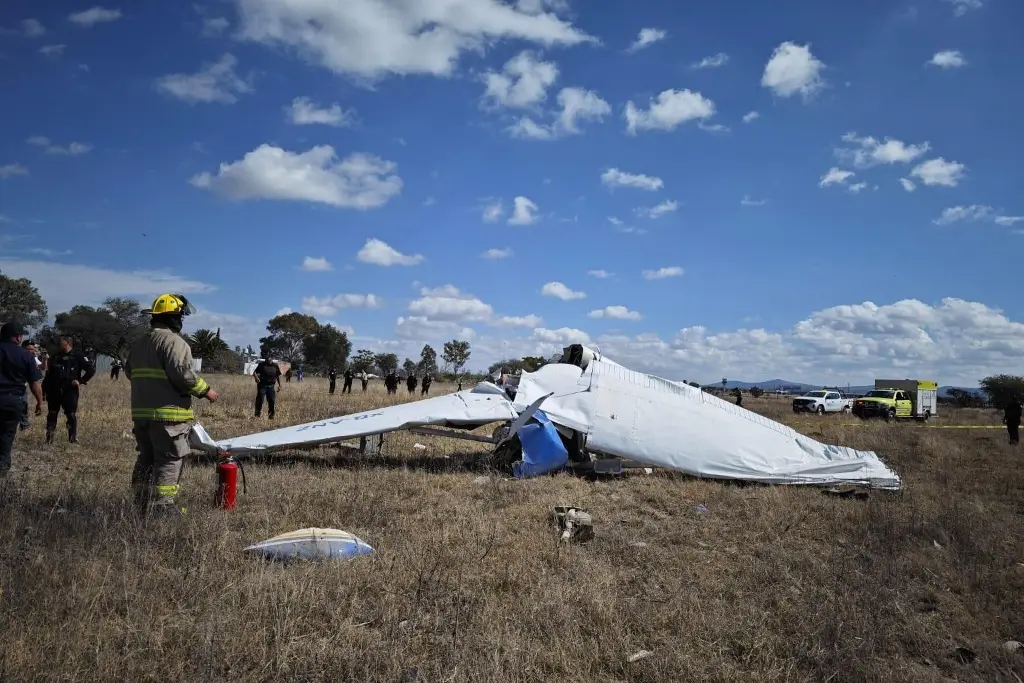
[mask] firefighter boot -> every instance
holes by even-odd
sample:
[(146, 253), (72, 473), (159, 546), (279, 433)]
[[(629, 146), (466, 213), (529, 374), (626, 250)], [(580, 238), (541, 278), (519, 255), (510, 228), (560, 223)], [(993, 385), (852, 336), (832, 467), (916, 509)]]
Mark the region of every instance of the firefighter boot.
[(179, 518), (183, 516), (186, 510), (178, 507), (175, 499), (179, 489), (179, 485), (155, 485), (155, 495), (149, 507), (149, 512), (154, 516), (160, 518)]

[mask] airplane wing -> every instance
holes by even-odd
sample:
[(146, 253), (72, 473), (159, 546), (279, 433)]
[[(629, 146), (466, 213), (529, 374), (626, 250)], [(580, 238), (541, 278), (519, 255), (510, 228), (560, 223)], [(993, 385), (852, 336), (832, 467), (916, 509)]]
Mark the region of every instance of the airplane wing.
[(474, 427), (495, 422), (514, 421), (520, 416), (501, 389), (487, 383), (482, 383), (473, 389), (421, 400), (249, 435), (214, 441), (199, 424), (193, 426), (192, 445), (199, 450), (235, 454), (258, 452), (263, 453), (290, 448), (312, 446), (422, 426), (445, 426)]

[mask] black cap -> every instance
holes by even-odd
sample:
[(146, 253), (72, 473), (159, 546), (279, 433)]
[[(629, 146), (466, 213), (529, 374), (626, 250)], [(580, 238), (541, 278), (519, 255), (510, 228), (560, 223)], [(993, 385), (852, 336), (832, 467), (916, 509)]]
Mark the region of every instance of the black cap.
[(19, 320), (11, 320), (0, 327), (0, 339), (8, 340), (25, 334), (25, 329)]

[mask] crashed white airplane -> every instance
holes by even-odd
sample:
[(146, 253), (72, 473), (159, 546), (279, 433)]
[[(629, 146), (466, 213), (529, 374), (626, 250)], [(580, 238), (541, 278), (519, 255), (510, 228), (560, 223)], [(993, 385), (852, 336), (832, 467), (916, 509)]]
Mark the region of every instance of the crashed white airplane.
[[(483, 381), (471, 390), (215, 442), (199, 424), (192, 431), (193, 447), (211, 453), (252, 454), (329, 444), (361, 437), (361, 447), (379, 447), (384, 434), (400, 430), (494, 443), (496, 454), (520, 458), (512, 468), (517, 477), (531, 476), (567, 467), (604, 472), (618, 472), (623, 465), (669, 468), (697, 477), (781, 484), (854, 484), (886, 489), (900, 489), (900, 479), (874, 452), (823, 444), (783, 425), (690, 386), (630, 370), (578, 344), (567, 347), (559, 361), (522, 374), (516, 388)], [(490, 437), (471, 434), (467, 431), (496, 422), (506, 423)]]

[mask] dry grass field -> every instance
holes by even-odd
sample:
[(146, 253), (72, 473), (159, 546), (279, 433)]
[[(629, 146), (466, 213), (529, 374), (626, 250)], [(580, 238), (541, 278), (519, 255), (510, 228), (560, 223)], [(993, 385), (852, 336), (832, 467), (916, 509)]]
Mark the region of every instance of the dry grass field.
[[(15, 469), (0, 489), (0, 681), (344, 681), (389, 682), (834, 681), (1023, 681), (1024, 652), (1005, 653), (1003, 642), (1024, 639), (1024, 467), (1000, 429), (928, 429), (909, 424), (848, 427), (849, 417), (794, 417), (783, 399), (745, 400), (745, 406), (788, 423), (822, 440), (876, 450), (905, 478), (904, 492), (872, 492), (867, 500), (835, 499), (815, 488), (730, 485), (661, 472), (590, 481), (563, 474), (526, 481), (502, 480), (470, 466), (466, 443), (412, 435), (393, 436), (381, 457), (359, 459), (329, 449), (247, 462), (248, 489), (232, 512), (212, 508), (214, 467), (198, 458), (187, 467), (182, 481), (188, 514), (181, 522), (141, 523), (129, 503), (128, 482), (134, 457), (128, 408), (128, 383), (99, 377), (83, 391), (79, 447), (43, 445), (41, 417), (15, 443)], [(246, 557), (243, 546), (304, 526), (338, 527), (353, 532), (375, 547), (376, 554), (349, 561), (277, 565)], [(275, 424), (292, 424), (390, 403), (378, 381), (367, 394), (327, 396), (325, 379), (285, 384)], [(270, 428), (251, 417), (252, 383), (247, 377), (210, 376), (223, 401), (201, 407), (200, 420), (216, 439)], [(594, 515), (595, 537), (586, 544), (559, 547), (550, 512), (557, 503), (582, 506)], [(998, 424), (991, 412), (947, 413), (941, 423)], [(633, 663), (628, 658), (643, 649), (654, 653)], [(436, 384), (431, 394), (453, 390)]]

